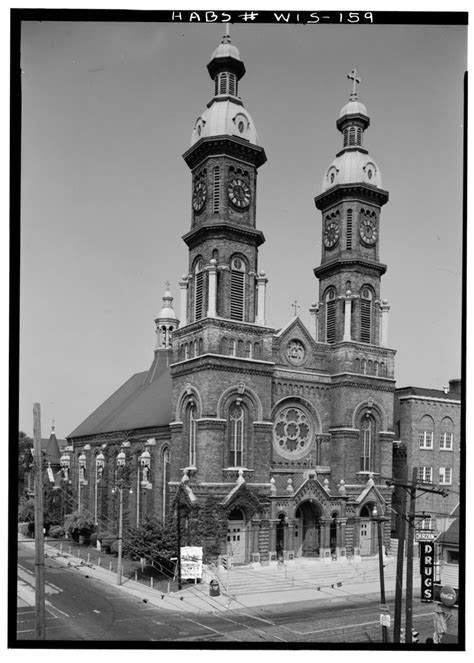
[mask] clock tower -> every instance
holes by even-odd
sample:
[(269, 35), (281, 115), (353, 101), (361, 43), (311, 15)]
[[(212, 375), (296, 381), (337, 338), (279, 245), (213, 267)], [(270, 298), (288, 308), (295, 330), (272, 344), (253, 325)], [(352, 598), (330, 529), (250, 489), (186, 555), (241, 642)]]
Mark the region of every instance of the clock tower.
[(383, 189), (380, 170), (364, 145), (364, 135), (370, 123), (366, 107), (358, 100), (356, 85), (360, 82), (355, 70), (347, 76), (354, 82), (349, 101), (341, 110), (336, 125), (343, 137), (343, 145), (324, 175), (321, 194), (315, 198), (316, 207), (322, 212), (322, 250), (321, 265), (313, 271), (319, 279), (319, 313), (318, 340), (332, 344), (343, 341), (353, 341), (377, 346), (386, 344), (385, 316), (382, 312), (389, 307), (380, 299), (380, 280), (387, 267), (379, 261), (379, 236), (381, 207), (388, 201), (388, 192)]
[(191, 146), (183, 156), (192, 173), (191, 229), (183, 238), (189, 248), (189, 272), (187, 278), (187, 323), (207, 317), (219, 317), (254, 323), (258, 318), (257, 273), (257, 260), (258, 248), (264, 241), (263, 233), (256, 229), (256, 196), (257, 170), (266, 160), (265, 152), (260, 145), (255, 126), (238, 93), (239, 82), (245, 73), (245, 68), (237, 48), (230, 43), (230, 37), (225, 35), (222, 42), (214, 52), (207, 67), (214, 84), (214, 95), (203, 112), (195, 121), (191, 138)]

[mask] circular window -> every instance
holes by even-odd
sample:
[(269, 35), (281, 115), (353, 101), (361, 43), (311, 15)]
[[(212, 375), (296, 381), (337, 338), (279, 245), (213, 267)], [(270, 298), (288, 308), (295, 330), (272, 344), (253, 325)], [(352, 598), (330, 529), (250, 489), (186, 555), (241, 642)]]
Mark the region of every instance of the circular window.
[(299, 365), (304, 361), (306, 354), (305, 346), (300, 340), (294, 339), (289, 342), (287, 346), (286, 353), (287, 358), (292, 364)]
[(243, 264), (242, 266), (242, 262), (239, 258), (235, 258), (233, 262), (233, 268), (237, 270), (242, 270)]
[(281, 456), (287, 459), (298, 459), (304, 456), (310, 448), (313, 437), (313, 425), (311, 417), (305, 408), (299, 404), (285, 407), (279, 410), (275, 418), (273, 436), (273, 445), (276, 452)]
[(369, 169), (367, 174), (369, 179), (372, 179), (372, 176), (373, 174), (371, 169)]
[(240, 133), (243, 133), (245, 128), (243, 121), (239, 121), (238, 125), (238, 129)]

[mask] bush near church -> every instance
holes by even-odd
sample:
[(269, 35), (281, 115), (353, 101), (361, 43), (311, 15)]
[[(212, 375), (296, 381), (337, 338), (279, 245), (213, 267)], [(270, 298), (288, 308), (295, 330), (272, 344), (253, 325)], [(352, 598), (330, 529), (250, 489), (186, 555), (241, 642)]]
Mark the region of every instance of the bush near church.
[(73, 541), (84, 543), (90, 539), (90, 536), (95, 528), (95, 523), (93, 515), (89, 512), (85, 510), (81, 511), (77, 510), (66, 516), (64, 525), (66, 533), (71, 537)]

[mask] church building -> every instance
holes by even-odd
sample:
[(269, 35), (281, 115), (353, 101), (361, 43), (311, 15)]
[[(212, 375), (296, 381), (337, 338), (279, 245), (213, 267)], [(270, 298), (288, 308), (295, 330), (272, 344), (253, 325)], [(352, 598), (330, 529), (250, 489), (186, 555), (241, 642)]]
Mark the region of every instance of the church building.
[[(222, 503), (228, 518), (227, 541), (222, 540), (222, 553), (232, 554), (234, 563), (261, 562), (307, 556), (327, 559), (375, 554), (377, 542), (372, 515), (388, 513), (392, 490), (385, 483), (392, 475), (395, 350), (388, 348), (388, 302), (382, 298), (381, 279), (387, 268), (380, 260), (381, 209), (388, 200), (379, 169), (366, 148), (366, 132), (371, 122), (365, 105), (358, 100), (356, 71), (349, 73), (353, 89), (335, 122), (343, 143), (335, 146), (336, 156), (323, 175), (321, 190), (314, 199), (321, 226), (322, 249), (319, 264), (314, 266), (316, 303), (310, 309), (314, 323), (309, 331), (297, 316), (279, 330), (267, 326), (265, 304), (267, 277), (259, 267), (259, 248), (266, 239), (257, 224), (257, 173), (267, 160), (252, 118), (239, 95), (245, 67), (237, 49), (225, 35), (206, 68), (212, 81), (211, 98), (193, 124), (190, 148), (183, 155), (191, 179), (190, 228), (183, 238), (188, 250), (188, 264), (180, 284), (180, 321), (169, 288), (163, 298), (163, 308), (156, 320), (157, 344), (150, 370), (135, 374), (68, 436), (72, 482), (83, 506), (95, 513), (96, 520), (115, 517), (116, 509), (111, 489), (117, 463), (128, 466), (134, 493), (125, 496), (129, 524), (138, 524), (147, 513), (166, 521), (178, 491), (183, 490), (191, 506), (212, 495)], [(390, 545), (390, 521), (384, 524), (384, 545)]]

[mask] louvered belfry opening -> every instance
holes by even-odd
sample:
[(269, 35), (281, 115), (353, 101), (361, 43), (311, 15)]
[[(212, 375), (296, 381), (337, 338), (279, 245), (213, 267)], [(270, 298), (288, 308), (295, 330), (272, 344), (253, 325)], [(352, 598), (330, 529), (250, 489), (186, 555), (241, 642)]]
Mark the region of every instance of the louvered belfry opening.
[(207, 275), (203, 268), (203, 263), (200, 259), (196, 265), (195, 272), (194, 308), (194, 318), (197, 320), (204, 318), (206, 314), (208, 302), (207, 297), (207, 286), (206, 277)]
[(234, 320), (244, 321), (245, 285), (245, 266), (243, 262), (240, 258), (234, 258), (231, 265), (231, 273), (230, 294), (231, 298), (230, 305), (230, 318)]
[(347, 211), (346, 222), (346, 249), (351, 251), (352, 247), (352, 227), (353, 213), (352, 209), (348, 209)]
[(366, 343), (371, 343), (372, 311), (372, 299), (370, 291), (364, 288), (360, 302), (361, 308), (360, 331), (360, 341)]
[(326, 342), (330, 343), (334, 343), (336, 339), (336, 306), (335, 291), (331, 290), (328, 294), (326, 298)]

